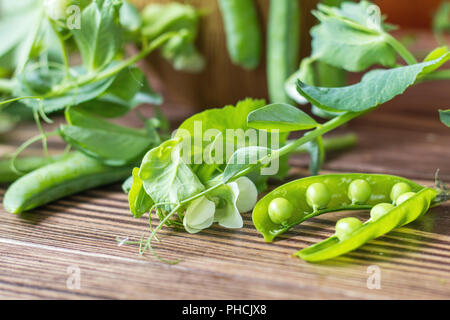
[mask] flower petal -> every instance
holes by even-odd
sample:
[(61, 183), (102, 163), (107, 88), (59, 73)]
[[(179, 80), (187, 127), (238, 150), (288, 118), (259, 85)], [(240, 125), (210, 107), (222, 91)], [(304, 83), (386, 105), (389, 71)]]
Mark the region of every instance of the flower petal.
[(252, 210), (256, 204), (258, 195), (257, 189), (254, 183), (247, 177), (244, 176), (239, 178), (235, 182), (239, 189), (239, 193), (237, 197), (236, 205), (240, 213), (248, 212)]
[(187, 209), (183, 220), (183, 224), (186, 230), (191, 233), (195, 233), (200, 231), (211, 226), (214, 220), (215, 206), (214, 202), (210, 201), (206, 197), (202, 197), (195, 200), (189, 205)]
[(236, 201), (239, 193), (239, 189), (237, 183), (233, 182), (226, 185), (223, 189), (222, 193), (222, 197), (225, 201), (225, 205), (216, 209), (216, 218), (221, 226), (229, 228), (242, 228), (243, 224), (242, 218), (236, 206)]

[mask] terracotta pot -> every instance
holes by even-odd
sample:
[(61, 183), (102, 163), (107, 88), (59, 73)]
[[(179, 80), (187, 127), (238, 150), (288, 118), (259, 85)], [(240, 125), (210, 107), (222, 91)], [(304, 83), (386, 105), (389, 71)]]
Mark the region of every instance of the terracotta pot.
[[(261, 60), (261, 64), (255, 71), (247, 71), (232, 64), (226, 49), (226, 42), (221, 15), (219, 9), (217, 0), (191, 0), (187, 2), (199, 8), (205, 9), (209, 14), (202, 18), (198, 43), (198, 47), (207, 59), (207, 68), (199, 74), (192, 74), (176, 71), (164, 60), (157, 54), (150, 55), (149, 60), (152, 68), (164, 85), (163, 92), (167, 103), (192, 110), (197, 110), (229, 104), (234, 104), (239, 100), (246, 97), (267, 98), (267, 91), (265, 65), (265, 57)], [(298, 60), (310, 54), (310, 43), (309, 30), (315, 21), (310, 12), (316, 5), (317, 0), (307, 1), (301, 1), (302, 7), (301, 53)], [(264, 32), (265, 37), (270, 0), (256, 0), (260, 17), (261, 28)], [(141, 7), (146, 4), (155, 2), (162, 3), (170, 2), (174, 0), (132, 0), (135, 4)], [(178, 1), (184, 3), (187, 1)]]

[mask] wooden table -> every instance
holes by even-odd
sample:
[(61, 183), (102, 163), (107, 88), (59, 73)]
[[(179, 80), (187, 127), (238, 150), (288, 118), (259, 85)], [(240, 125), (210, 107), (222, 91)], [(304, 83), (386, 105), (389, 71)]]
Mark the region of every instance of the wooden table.
[[(159, 255), (167, 259), (182, 259), (178, 265), (166, 265), (150, 255), (140, 256), (136, 245), (118, 245), (116, 237), (137, 241), (148, 228), (146, 218), (134, 219), (128, 211), (127, 197), (117, 184), (68, 197), (23, 215), (12, 215), (0, 208), (0, 298), (119, 299), (444, 299), (450, 298), (450, 202), (433, 209), (421, 219), (374, 241), (349, 254), (325, 263), (313, 264), (291, 257), (293, 253), (332, 234), (335, 222), (341, 214), (328, 214), (308, 221), (294, 228), (275, 243), (267, 244), (253, 227), (250, 213), (244, 215), (244, 229), (230, 230), (217, 226), (195, 235), (166, 227), (159, 235), (161, 242), (154, 245)], [(374, 112), (353, 122), (339, 132), (353, 131), (359, 135), (358, 145), (353, 150), (329, 155), (324, 172), (362, 172), (395, 174), (407, 177), (427, 185), (433, 185), (434, 172), (440, 167), (440, 178), (450, 183), (450, 130), (438, 121), (437, 109), (450, 107), (450, 82), (421, 84)], [(34, 126), (22, 126), (1, 140), (0, 152), (11, 151), (15, 145), (36, 133)], [(288, 180), (306, 176), (308, 156), (298, 156), (292, 159), (293, 169)], [(380, 271), (381, 289), (369, 289), (367, 283), (374, 269)], [(64, 144), (54, 141), (49, 144), (52, 149), (62, 149)], [(169, 111), (174, 121), (185, 117)], [(356, 216), (366, 219), (368, 212), (359, 212)], [(4, 193), (4, 186), (0, 192), (0, 199)], [(159, 222), (155, 217), (153, 227)]]

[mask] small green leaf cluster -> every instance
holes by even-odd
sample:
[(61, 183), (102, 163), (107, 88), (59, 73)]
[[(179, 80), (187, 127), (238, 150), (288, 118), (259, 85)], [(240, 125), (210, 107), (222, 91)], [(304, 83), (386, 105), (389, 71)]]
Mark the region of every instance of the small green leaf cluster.
[[(447, 47), (441, 47), (431, 52), (423, 62), (419, 63), (411, 52), (388, 32), (394, 29), (391, 25), (384, 23), (384, 18), (377, 6), (365, 0), (358, 3), (350, 2), (342, 2), (339, 7), (330, 5), (320, 4), (313, 13), (320, 23), (311, 29), (312, 43), (312, 51), (311, 56), (303, 60), (298, 71), (291, 76), (286, 83), (286, 92), (296, 101), (303, 104), (309, 101), (312, 105), (312, 112), (321, 117), (330, 118), (337, 117), (346, 111), (357, 112), (368, 110), (382, 104), (405, 91), (410, 86), (420, 81), (435, 79), (449, 79), (448, 72), (444, 71), (435, 71), (450, 59), (450, 53)], [(350, 72), (360, 72), (366, 70), (374, 66), (383, 66), (389, 69), (373, 70), (364, 75), (360, 83), (350, 86), (345, 86), (345, 77), (335, 76), (343, 73), (334, 73), (332, 68), (337, 68)], [(442, 18), (447, 4), (444, 4), (440, 14), (441, 18), (436, 25), (444, 26)], [(321, 78), (320, 73), (321, 67), (330, 70), (327, 76)], [(401, 57), (407, 65), (397, 65), (397, 56)], [(389, 83), (389, 87), (383, 86), (382, 82)]]

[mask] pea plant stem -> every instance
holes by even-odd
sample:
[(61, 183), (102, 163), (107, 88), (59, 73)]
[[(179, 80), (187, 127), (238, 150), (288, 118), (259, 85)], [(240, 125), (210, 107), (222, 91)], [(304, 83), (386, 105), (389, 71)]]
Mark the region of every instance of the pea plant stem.
[(65, 46), (65, 42), (61, 34), (57, 29), (55, 23), (52, 19), (48, 19), (50, 23), (52, 29), (55, 34), (56, 34), (60, 48), (66, 77), (70, 77), (70, 70), (69, 61), (66, 48)]
[[(338, 136), (329, 138), (325, 138), (323, 139), (323, 143), (325, 151), (329, 151), (340, 150), (350, 148), (354, 146), (356, 144), (357, 140), (357, 135), (353, 133), (349, 133), (341, 136)], [(304, 144), (292, 152), (298, 154), (307, 153), (308, 151)], [(294, 141), (295, 140), (289, 140), (288, 143), (290, 143)]]
[(429, 74), (422, 78), (423, 81), (443, 80), (450, 80), (450, 70), (446, 69), (448, 70), (440, 70)]
[(306, 143), (311, 141), (340, 126), (355, 118), (360, 116), (366, 112), (348, 112), (344, 114), (333, 119), (318, 127), (314, 130), (309, 132), (302, 137), (296, 140), (291, 143), (284, 146), (276, 151), (278, 157), (294, 152), (298, 148)]
[(56, 94), (61, 94), (75, 88), (91, 83), (99, 81), (106, 79), (115, 75), (124, 69), (136, 63), (145, 57), (153, 51), (162, 45), (174, 36), (179, 35), (179, 32), (168, 32), (159, 37), (154, 40), (145, 48), (137, 54), (133, 56), (113, 67), (108, 68), (105, 70), (98, 73), (92, 74), (88, 74), (87, 76), (79, 78), (79, 80), (70, 82), (57, 87), (53, 90), (46, 96), (52, 96)]
[(400, 42), (388, 33), (384, 34), (386, 40), (394, 49), (405, 61), (409, 65), (418, 63), (416, 59), (408, 49)]

